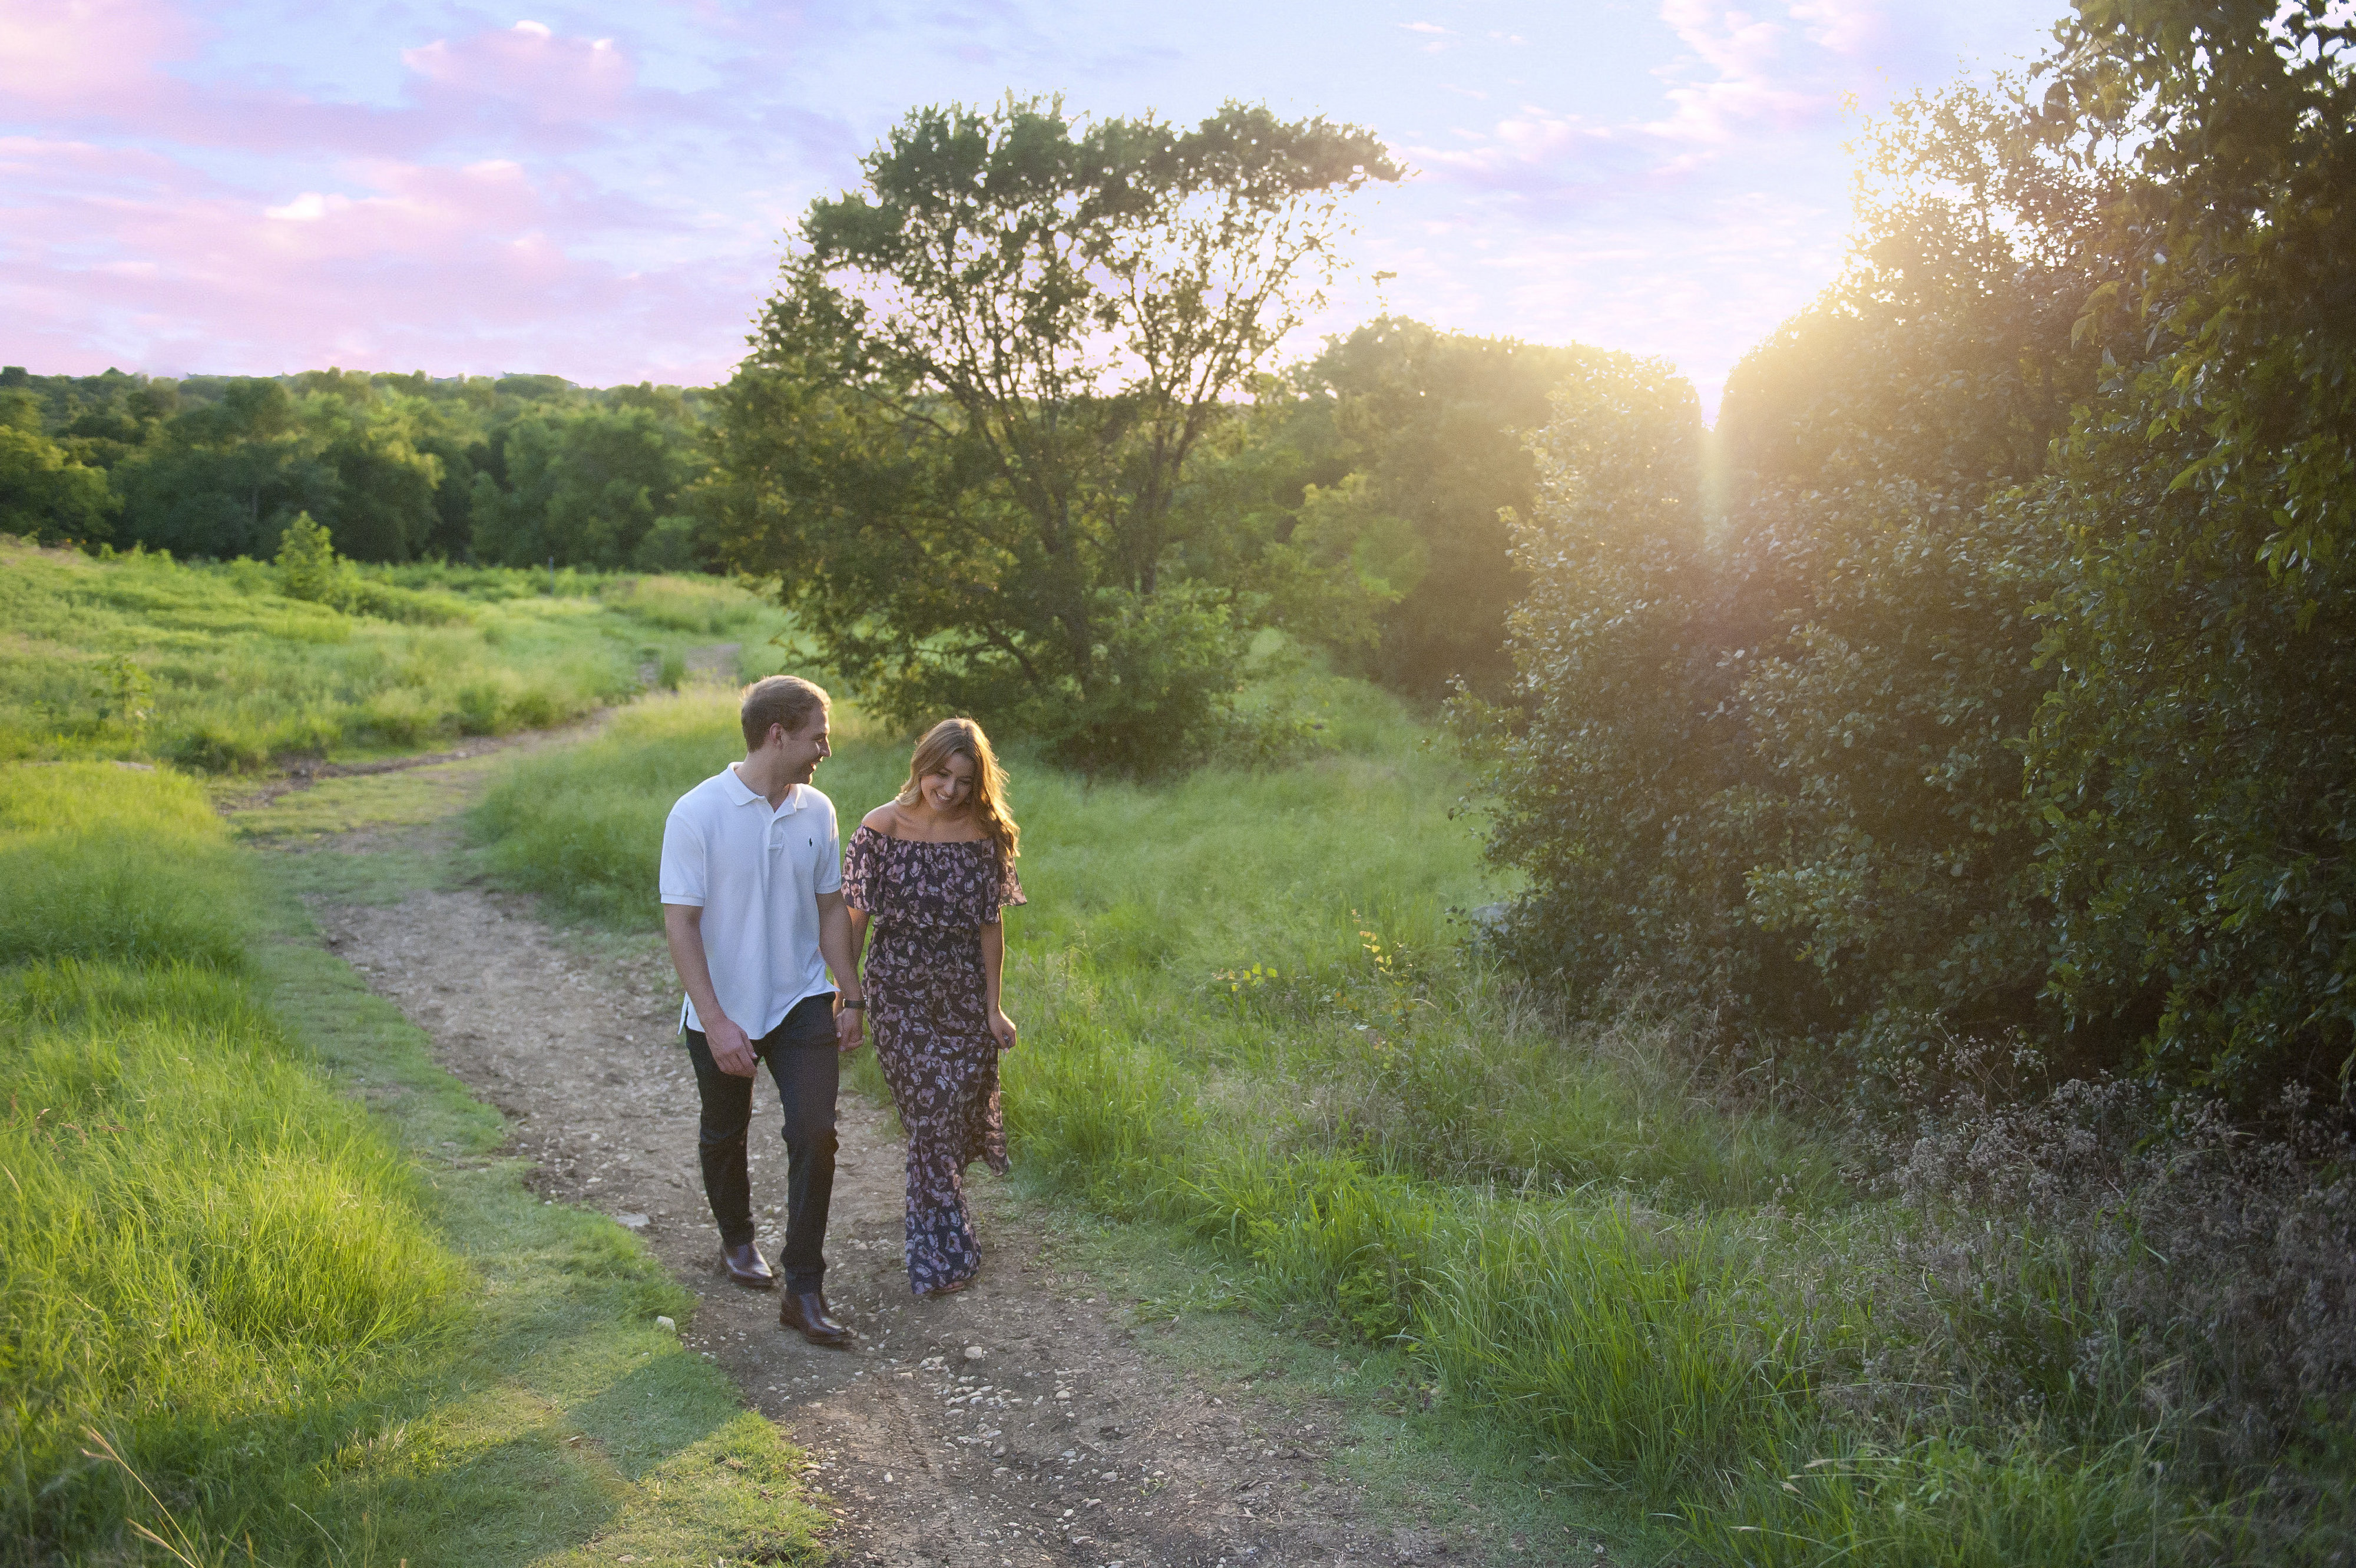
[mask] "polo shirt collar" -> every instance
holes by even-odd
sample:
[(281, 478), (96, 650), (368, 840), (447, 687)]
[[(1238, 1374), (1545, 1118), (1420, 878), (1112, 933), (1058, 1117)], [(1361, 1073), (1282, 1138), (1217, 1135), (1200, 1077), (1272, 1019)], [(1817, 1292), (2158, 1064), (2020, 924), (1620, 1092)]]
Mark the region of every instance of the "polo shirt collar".
[[(743, 781), (737, 771), (737, 765), (732, 763), (724, 769), (726, 789), (734, 804), (741, 806), (757, 803), (766, 807), (766, 797), (754, 790)], [(789, 787), (783, 802), (776, 811), (778, 815), (792, 814), (799, 810), (801, 786), (798, 784)]]

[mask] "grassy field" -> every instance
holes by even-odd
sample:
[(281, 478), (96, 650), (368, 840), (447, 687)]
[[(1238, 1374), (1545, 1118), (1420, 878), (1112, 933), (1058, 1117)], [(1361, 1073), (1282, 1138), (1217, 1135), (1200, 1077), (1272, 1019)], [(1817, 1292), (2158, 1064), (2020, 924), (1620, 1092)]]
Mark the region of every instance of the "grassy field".
[[(1012, 751), (1032, 904), (1011, 921), (1009, 997), (1026, 1043), (1007, 1066), (1008, 1120), (1027, 1191), (1087, 1223), (1155, 1320), (1248, 1326), (1356, 1392), (1361, 1432), (1409, 1471), (1430, 1451), (1639, 1562), (1944, 1564), (2336, 1560), (2350, 1533), (2350, 1464), (2322, 1426), (2286, 1511), (2185, 1462), (2204, 1412), (2168, 1402), (2170, 1348), (2113, 1331), (2097, 1253), (2006, 1212), (1859, 1186), (1842, 1138), (1757, 1108), (1699, 1073), (1674, 1014), (1567, 1024), (1480, 957), (1474, 910), (1496, 898), (1456, 806), (1467, 779), (1430, 735), (1369, 687), (1294, 672), (1250, 695), (1318, 715), (1320, 753), (1282, 768), (1215, 768), (1154, 788), (1080, 780)], [(5, 1078), (0, 1561), (135, 1557), (134, 1522), (208, 1559), (353, 1563), (563, 1561), (594, 1537), (688, 1562), (752, 1544), (787, 1558), (812, 1551), (814, 1516), (791, 1499), (795, 1459), (711, 1371), (648, 1326), (685, 1300), (624, 1231), (532, 1198), (495, 1149), (498, 1121), (433, 1066), (422, 1037), (306, 938), (289, 879), (328, 874), (238, 843), (442, 813), (413, 782), (348, 779), (226, 829), (209, 810), (206, 777), (293, 753), (362, 757), (549, 723), (680, 681), (689, 649), (734, 641), (738, 677), (787, 660), (776, 613), (722, 583), (421, 567), (370, 573), (348, 612), (284, 598), (266, 567), (83, 558), (0, 544), (11, 656), (0, 667), (0, 1077)], [(738, 754), (731, 698), (697, 687), (622, 706), (598, 739), (509, 759), (473, 818), (480, 865), (564, 917), (646, 941), (655, 929), (654, 852), (670, 800)], [(843, 709), (822, 784), (851, 821), (899, 782), (905, 748)], [(366, 866), (380, 880), (441, 874), (390, 854)]]
[[(2157, 1466), (2175, 1438), (2132, 1347), (2091, 1363), (2068, 1348), (2098, 1340), (2104, 1304), (2072, 1253), (2020, 1230), (2005, 1270), (1964, 1280), (1940, 1268), (1926, 1225), (2014, 1225), (2014, 1217), (1926, 1210), (1854, 1186), (1837, 1141), (1706, 1090), (1668, 1018), (1571, 1027), (1551, 1018), (1481, 961), (1462, 912), (1489, 899), (1467, 825), (1449, 815), (1465, 780), (1424, 732), (1369, 691), (1333, 684), (1331, 755), (1277, 771), (1208, 770), (1159, 789), (1080, 781), (1015, 757), (1030, 905), (1011, 922), (1009, 996), (1026, 1044), (1007, 1064), (1007, 1114), (1019, 1164), (1063, 1201), (1197, 1251), (1196, 1278), (1235, 1282), (1164, 1305), (1173, 1314), (1237, 1305), (1312, 1340), (1388, 1359), (1422, 1403), (1449, 1413), (1467, 1463), (1551, 1478), (1581, 1520), (1607, 1520), (1637, 1561), (1980, 1565), (2223, 1560), (2331, 1561), (2337, 1514), (2257, 1541), (2233, 1497)], [(692, 694), (636, 706), (594, 742), (518, 762), (475, 818), (494, 873), (582, 921), (641, 933), (655, 928), (654, 852), (670, 800), (737, 754), (726, 700)], [(905, 750), (844, 714), (820, 782), (851, 821), (898, 782)]]
[(166, 761), (214, 774), (252, 769), (289, 755), (337, 757), (400, 753), (457, 738), (552, 726), (657, 685), (677, 685), (691, 649), (735, 642), (734, 671), (747, 680), (777, 669), (785, 618), (772, 605), (720, 580), (446, 567), (356, 568), (351, 610), (284, 596), (274, 567), (249, 561), (195, 566), (154, 554), (100, 559), (0, 541), (0, 759), (115, 757)]
[(603, 1218), (541, 1203), (501, 1158), (502, 1122), (433, 1063), (423, 1036), (316, 945), (272, 862), (235, 845), (193, 779), (104, 762), (0, 768), (0, 1563), (556, 1563), (631, 1549), (645, 1561), (812, 1560), (820, 1516), (799, 1498), (799, 1456), (654, 1317), (687, 1318), (693, 1302), (627, 1233)]

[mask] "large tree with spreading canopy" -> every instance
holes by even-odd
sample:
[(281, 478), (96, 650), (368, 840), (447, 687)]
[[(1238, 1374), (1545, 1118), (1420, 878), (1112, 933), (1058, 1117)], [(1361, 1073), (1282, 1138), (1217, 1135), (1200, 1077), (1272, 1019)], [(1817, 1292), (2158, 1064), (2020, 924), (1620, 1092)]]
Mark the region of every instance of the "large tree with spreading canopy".
[(1189, 130), (1151, 118), (1083, 120), (1053, 101), (1007, 101), (988, 112), (952, 105), (913, 111), (864, 161), (862, 188), (813, 203), (727, 397), (721, 424), (728, 549), (735, 565), (775, 575), (827, 656), (881, 710), (908, 720), (946, 706), (1018, 718), (1074, 758), (1128, 770), (1159, 767), (1216, 726), (1240, 658), (1230, 585), (1174, 573), (1189, 513), (1175, 504), (1189, 458), (1250, 387), (1280, 340), (1319, 307), (1337, 268), (1346, 198), (1401, 172), (1370, 132), (1232, 103)]

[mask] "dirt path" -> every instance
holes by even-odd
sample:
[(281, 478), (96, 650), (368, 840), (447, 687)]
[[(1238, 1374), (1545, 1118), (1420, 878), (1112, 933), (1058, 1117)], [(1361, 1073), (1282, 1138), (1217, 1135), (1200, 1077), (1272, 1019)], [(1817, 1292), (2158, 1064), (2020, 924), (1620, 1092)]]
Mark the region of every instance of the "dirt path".
[[(1186, 1565), (1389, 1563), (1419, 1555), (1419, 1543), (1361, 1521), (1350, 1486), (1332, 1478), (1323, 1458), (1340, 1423), (1214, 1397), (1144, 1355), (1108, 1291), (1055, 1268), (1052, 1240), (1015, 1219), (979, 1166), (972, 1186), (987, 1265), (972, 1290), (937, 1302), (915, 1299), (907, 1289), (901, 1247), (904, 1151), (884, 1110), (846, 1090), (829, 1252), (829, 1299), (862, 1337), (856, 1352), (819, 1350), (776, 1326), (776, 1297), (728, 1283), (696, 1170), (693, 1075), (675, 1040), (676, 989), (657, 954), (600, 969), (531, 918), (527, 905), (475, 890), (421, 892), (392, 907), (318, 906), (329, 945), (437, 1041), (445, 1064), (510, 1118), (514, 1148), (539, 1162), (537, 1187), (552, 1199), (597, 1208), (634, 1229), (702, 1300), (687, 1341), (716, 1358), (758, 1407), (813, 1454), (819, 1484), (841, 1507), (841, 1560), (870, 1563)], [(786, 1169), (770, 1089), (762, 1085), (753, 1176), (765, 1252), (776, 1257)]]

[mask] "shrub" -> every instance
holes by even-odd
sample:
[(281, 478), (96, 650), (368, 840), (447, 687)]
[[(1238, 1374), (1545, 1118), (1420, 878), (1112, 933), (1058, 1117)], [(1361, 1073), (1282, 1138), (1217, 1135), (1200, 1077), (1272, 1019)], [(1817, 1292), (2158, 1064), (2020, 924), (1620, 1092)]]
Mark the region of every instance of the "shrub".
[(346, 593), (348, 570), (333, 548), (328, 530), (305, 511), (297, 513), (283, 532), (275, 559), (281, 592), (288, 597), (339, 607)]
[(2158, 1421), (2179, 1458), (2215, 1468), (2277, 1462), (2292, 1445), (2344, 1425), (2356, 1402), (2356, 1144), (2294, 1098), (2279, 1107), (2263, 1136), (2235, 1126), (2218, 1104), (2161, 1103), (2147, 1084), (2072, 1082), (2036, 1105), (2015, 1106), (1959, 1093), (1888, 1178), (1922, 1223), (1898, 1251), (1898, 1265), (1927, 1283), (1908, 1337), (1926, 1353), (1914, 1381), (1972, 1382), (1991, 1398), (2031, 1403), (2062, 1428), (2096, 1444), (2116, 1438), (2105, 1426), (2122, 1408)]
[(1151, 777), (1197, 765), (1216, 751), (1234, 725), (1234, 701), (1248, 642), (1221, 594), (1179, 584), (1146, 598), (1119, 588), (1098, 591), (1093, 678), (1058, 702), (1035, 700), (1017, 710), (1019, 725), (1042, 741), (1050, 755), (1070, 765), (1131, 777)]
[(258, 768), (267, 762), (270, 753), (266, 742), (232, 720), (203, 720), (189, 727), (170, 743), (167, 752), (172, 760), (190, 768), (211, 773), (229, 773)]

